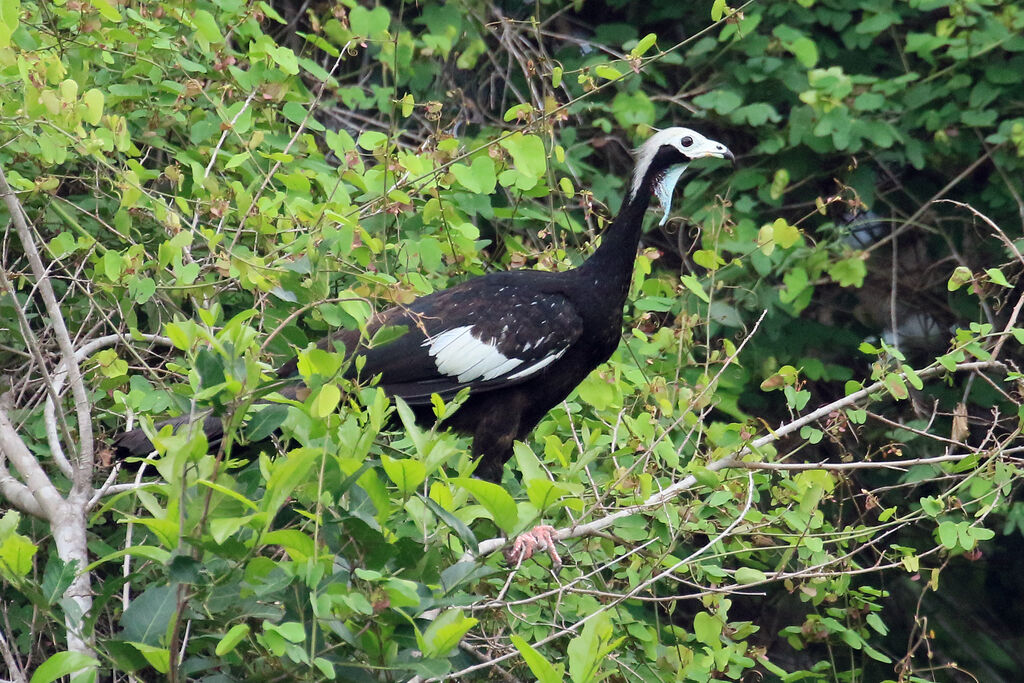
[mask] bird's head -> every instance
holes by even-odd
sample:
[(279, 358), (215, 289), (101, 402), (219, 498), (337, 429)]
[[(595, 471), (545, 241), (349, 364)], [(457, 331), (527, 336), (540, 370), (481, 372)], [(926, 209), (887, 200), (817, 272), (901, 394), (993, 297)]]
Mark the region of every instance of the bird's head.
[(666, 223), (671, 207), (671, 199), (674, 188), (683, 172), (692, 160), (708, 157), (726, 158), (734, 162), (735, 158), (732, 152), (723, 144), (710, 139), (691, 129), (680, 127), (673, 127), (659, 131), (641, 145), (636, 152), (636, 167), (633, 176), (630, 199), (634, 199), (648, 177), (653, 179), (652, 189), (666, 211), (660, 223)]

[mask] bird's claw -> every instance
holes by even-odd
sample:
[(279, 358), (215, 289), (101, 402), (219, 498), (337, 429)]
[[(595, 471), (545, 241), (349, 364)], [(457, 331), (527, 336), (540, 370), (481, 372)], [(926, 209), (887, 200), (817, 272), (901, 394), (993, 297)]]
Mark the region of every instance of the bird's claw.
[(555, 527), (548, 525), (539, 525), (528, 531), (518, 536), (510, 549), (506, 550), (505, 555), (506, 561), (511, 565), (518, 566), (524, 561), (532, 557), (535, 551), (546, 551), (551, 559), (554, 569), (562, 567), (562, 561), (556, 550), (554, 537)]

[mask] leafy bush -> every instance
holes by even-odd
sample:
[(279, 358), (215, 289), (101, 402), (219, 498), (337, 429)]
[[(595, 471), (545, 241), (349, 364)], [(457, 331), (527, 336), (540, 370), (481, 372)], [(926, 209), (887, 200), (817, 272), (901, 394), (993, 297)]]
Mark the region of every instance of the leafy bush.
[[(743, 679), (770, 675), (785, 680), (953, 680), (958, 667), (1013, 681), (1020, 650), (994, 637), (1014, 620), (981, 622), (980, 609), (1008, 602), (996, 588), (980, 597), (967, 591), (998, 572), (983, 558), (1012, 552), (1019, 523), (1020, 379), (1024, 126), (1017, 93), (1024, 64), (1024, 15), (1013, 3), (800, 1), (690, 6), (680, 2), (501, 5), (486, 3), (151, 3), (5, 2), (0, 9), (0, 103), (8, 230), (4, 238), (0, 341), (6, 395), (0, 409), (0, 488), (10, 507), (0, 522), (4, 616), (0, 649), (11, 675), (196, 679), (403, 680), (510, 676), (547, 681)], [(370, 313), (496, 269), (564, 270), (580, 263), (619, 204), (631, 166), (627, 152), (656, 126), (688, 124), (727, 142), (740, 157), (739, 168), (694, 164), (666, 227), (649, 231), (638, 256), (622, 345), (517, 451), (501, 486), (474, 479), (466, 439), (417, 425), (378, 389), (338, 379), (344, 357), (309, 347), (333, 328), (364, 329)], [(212, 453), (201, 433), (159, 434), (158, 457), (135, 472), (109, 471), (109, 438), (129, 425), (208, 408), (225, 422), (227, 437)], [(495, 553), (508, 538), (541, 521), (558, 527), (564, 568), (543, 557), (510, 568)], [(309, 395), (290, 401), (276, 393), (273, 368), (295, 353)], [(977, 628), (947, 626), (950, 613)]]

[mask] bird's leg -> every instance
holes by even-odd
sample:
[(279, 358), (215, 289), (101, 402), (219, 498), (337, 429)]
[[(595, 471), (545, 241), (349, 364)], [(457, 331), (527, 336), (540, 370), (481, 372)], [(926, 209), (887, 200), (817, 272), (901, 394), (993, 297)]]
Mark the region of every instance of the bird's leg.
[(511, 548), (505, 551), (505, 558), (508, 563), (517, 567), (524, 561), (532, 556), (535, 551), (546, 551), (551, 559), (554, 568), (558, 569), (563, 565), (555, 546), (556, 541), (554, 537), (555, 527), (548, 525), (538, 525), (529, 531), (519, 535), (514, 542)]
[(505, 463), (513, 456), (513, 443), (519, 430), (521, 408), (519, 405), (521, 398), (515, 395), (513, 400), (508, 400), (506, 406), (487, 406), (482, 416), (478, 418), (473, 434), (472, 455), (480, 459), (474, 474), (478, 478), (500, 484), (502, 479)]

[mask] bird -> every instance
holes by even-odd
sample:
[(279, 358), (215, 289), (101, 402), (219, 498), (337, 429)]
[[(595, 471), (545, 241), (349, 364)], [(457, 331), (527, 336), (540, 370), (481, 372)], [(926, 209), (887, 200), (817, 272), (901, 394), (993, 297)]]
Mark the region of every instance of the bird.
[[(355, 330), (341, 330), (320, 341), (321, 349), (343, 349), (350, 359), (363, 358), (348, 365), (348, 377), (377, 378), (385, 393), (405, 400), (419, 423), (433, 424), (437, 419), (431, 399), (435, 394), (447, 401), (468, 389), (464, 402), (443, 424), (454, 431), (471, 436), (476, 477), (500, 484), (515, 441), (524, 439), (542, 418), (614, 352), (622, 336), (623, 312), (645, 216), (653, 194), (664, 209), (662, 224), (668, 219), (673, 191), (686, 166), (693, 160), (708, 157), (736, 160), (732, 152), (723, 144), (682, 126), (659, 130), (635, 150), (635, 166), (621, 207), (591, 255), (579, 267), (559, 272), (528, 270), (501, 271), (479, 276), (373, 315), (366, 326), (366, 336)], [(118, 458), (147, 455), (154, 448), (140, 428), (120, 434), (113, 443)], [(279, 367), (277, 378), (297, 386), (298, 357)], [(212, 444), (221, 437), (221, 419), (207, 415), (202, 426)], [(385, 327), (405, 332), (378, 345), (365, 342)], [(187, 416), (159, 424), (184, 425), (190, 420)]]

